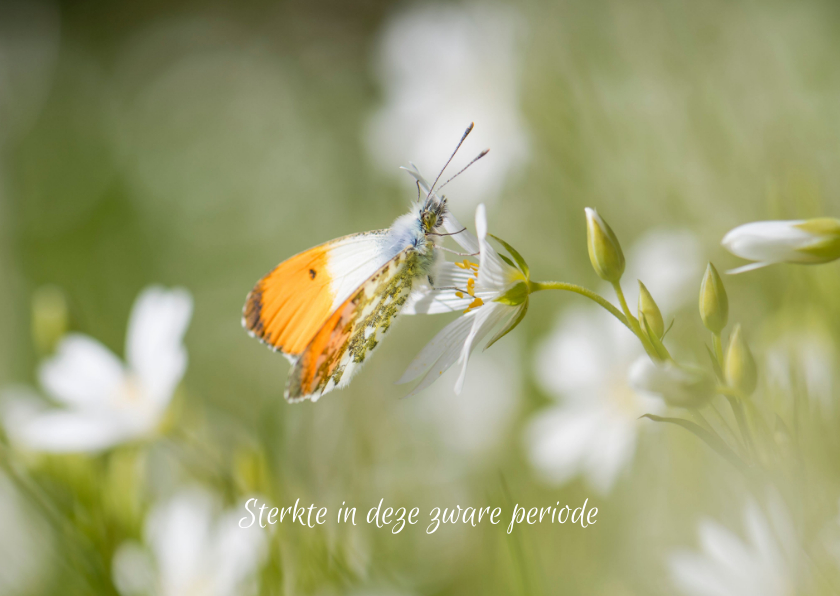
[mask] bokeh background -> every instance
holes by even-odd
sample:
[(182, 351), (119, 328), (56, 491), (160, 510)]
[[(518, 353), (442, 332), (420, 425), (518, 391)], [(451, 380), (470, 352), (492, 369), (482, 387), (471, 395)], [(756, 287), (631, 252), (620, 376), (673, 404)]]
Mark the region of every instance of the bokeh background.
[[(768, 412), (798, 426), (813, 499), (768, 507), (764, 487), (753, 487), (695, 437), (636, 417), (667, 409), (626, 387), (627, 366), (640, 351), (627, 332), (578, 295), (548, 292), (535, 295), (522, 326), (471, 361), (464, 393), (455, 396), (450, 375), (410, 400), (395, 382), (416, 353), (452, 316), (403, 317), (352, 385), (313, 404), (288, 405), (281, 396), (289, 364), (244, 334), (240, 307), (255, 281), (283, 259), (323, 240), (387, 226), (406, 209), (415, 189), (399, 167), (411, 160), (433, 177), (470, 121), (477, 123), (455, 166), (489, 146), (490, 154), (446, 188), (452, 210), (471, 226), (476, 205), (487, 204), (491, 230), (523, 253), (536, 279), (558, 279), (605, 291), (587, 258), (583, 207), (596, 207), (612, 226), (628, 253), (627, 293), (642, 278), (674, 324), (668, 344), (684, 359), (708, 365), (695, 298), (707, 260), (722, 270), (743, 264), (718, 246), (725, 231), (747, 221), (840, 214), (840, 7), (832, 1), (702, 2), (527, 0), (522, 2), (154, 1), (143, 2), (3, 0), (0, 17), (0, 386), (40, 389), (39, 364), (52, 357), (61, 329), (87, 334), (122, 358), (129, 315), (136, 297), (150, 284), (186, 288), (195, 306), (184, 340), (190, 363), (155, 435), (91, 453), (53, 454), (15, 444), (13, 419), (6, 418), (0, 478), (0, 594), (188, 594), (173, 577), (195, 567), (194, 594), (589, 594), (831, 594), (840, 555), (817, 571), (722, 553), (735, 569), (769, 577), (767, 589), (709, 592), (683, 572), (675, 553), (699, 552), (698, 530), (712, 527), (762, 552), (761, 515), (778, 535), (786, 514), (807, 540), (833, 541), (840, 494), (837, 358), (840, 271), (837, 264), (816, 268), (777, 267), (726, 279), (733, 318), (746, 328), (762, 375), (756, 399)], [(502, 527), (443, 527), (431, 536), (414, 526), (394, 535), (366, 524), (308, 529), (282, 524), (248, 539), (206, 526), (254, 495), (277, 506), (313, 502), (335, 510), (343, 501), (364, 513), (382, 498), (391, 506), (497, 506), (596, 505), (599, 523), (588, 528), (536, 524), (506, 535)], [(202, 542), (217, 544), (212, 556), (235, 563), (223, 581), (196, 562)]]

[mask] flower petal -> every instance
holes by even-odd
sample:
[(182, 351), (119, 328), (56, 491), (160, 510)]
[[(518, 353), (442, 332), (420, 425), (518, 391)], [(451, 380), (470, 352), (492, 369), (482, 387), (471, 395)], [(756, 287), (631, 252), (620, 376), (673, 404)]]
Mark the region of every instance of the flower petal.
[(125, 378), (125, 372), (119, 359), (102, 344), (90, 337), (79, 334), (72, 334), (65, 337), (60, 343), (54, 356), (42, 364), (39, 371), (39, 382), (51, 396), (64, 404), (78, 408), (95, 408), (104, 406), (113, 396)]
[(546, 409), (537, 414), (529, 424), (525, 434), (526, 449), (532, 466), (547, 483), (557, 486), (564, 484), (578, 473), (592, 448), (592, 444), (598, 436), (597, 432), (604, 418), (599, 408), (559, 406)]
[(737, 256), (754, 261), (773, 263), (787, 261), (808, 260), (795, 250), (813, 242), (815, 236), (798, 227), (807, 222), (801, 220), (793, 221), (771, 221), (753, 222), (736, 227), (724, 236), (722, 244), (728, 251)]
[(441, 357), (448, 352), (453, 352), (454, 356), (451, 362), (434, 374), (438, 376), (452, 364), (460, 353), (461, 347), (470, 331), (475, 314), (469, 314), (460, 317), (446, 326), (426, 345), (408, 367), (403, 375), (396, 383), (401, 384), (412, 381), (428, 370), (440, 361)]
[(192, 314), (192, 298), (186, 290), (176, 289), (168, 291), (157, 285), (143, 291), (136, 301), (131, 314), (126, 345), (126, 359), (131, 369), (137, 376), (148, 399), (156, 406), (164, 406), (171, 398), (175, 388), (182, 378), (187, 366), (187, 354), (182, 342)]
[(98, 452), (141, 434), (138, 430), (128, 419), (111, 414), (96, 412), (73, 412), (65, 410), (48, 409), (37, 412), (30, 408), (27, 412), (19, 412), (15, 426), (9, 430), (13, 440), (32, 450), (59, 453)]
[(766, 267), (775, 263), (767, 262), (756, 262), (750, 264), (739, 267), (729, 270), (727, 270), (726, 274), (734, 275), (758, 269)]
[(236, 594), (243, 593), (242, 586), (259, 568), (265, 557), (266, 547), (266, 535), (257, 524), (247, 528), (241, 528), (238, 523), (242, 518), (241, 510), (225, 512), (216, 523), (213, 548), (211, 555), (214, 565), (215, 586), (218, 594)]
[(213, 513), (218, 508), (215, 497), (203, 489), (190, 488), (181, 491), (168, 501), (156, 506), (147, 518), (144, 530), (145, 540), (153, 552), (158, 566), (163, 594), (180, 594), (189, 593), (191, 588), (200, 580), (212, 582), (212, 563), (207, 560), (207, 549), (211, 543), (213, 519)]
[(480, 249), (478, 239), (468, 230), (463, 226), (460, 223), (451, 212), (447, 212), (444, 221), (444, 228), (447, 233), (451, 234), (451, 238), (463, 248), (465, 252), (472, 254), (478, 253)]
[(487, 226), (486, 209), (483, 203), (476, 208), (476, 229), (478, 236), (480, 255), (480, 264), (478, 282), (482, 287), (496, 289), (500, 294), (511, 281), (514, 275), (518, 274), (517, 270), (504, 262), (487, 240), (488, 231)]
[(478, 308), (471, 330), (464, 343), (459, 360), (461, 364), (461, 371), (455, 386), (455, 393), (460, 394), (464, 384), (469, 356), (476, 345), (502, 320), (507, 316), (515, 315), (518, 310), (517, 308), (503, 305), (498, 303), (491, 303)]
[[(444, 262), (439, 265), (434, 275), (435, 287), (419, 287), (410, 295), (400, 314), (438, 314), (442, 313), (464, 311), (474, 299), (465, 293), (463, 298), (459, 298), (451, 288), (455, 287), (465, 290), (470, 279), (476, 280), (473, 272), (460, 268), (449, 262)], [(475, 296), (480, 296), (484, 300), (490, 299), (494, 296), (494, 292), (475, 292)]]
[[(438, 314), (454, 312), (462, 312), (468, 308), (475, 298), (465, 294), (465, 298), (460, 298), (451, 290), (423, 290), (412, 293), (403, 308), (400, 314)], [(497, 292), (475, 291), (475, 297), (480, 297), (486, 303), (496, 297)]]

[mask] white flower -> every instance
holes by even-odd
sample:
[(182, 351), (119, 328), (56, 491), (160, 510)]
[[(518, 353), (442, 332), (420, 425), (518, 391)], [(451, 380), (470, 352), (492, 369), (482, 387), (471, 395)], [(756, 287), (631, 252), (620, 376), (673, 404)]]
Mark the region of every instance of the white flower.
[(491, 146), (492, 167), (485, 167), (480, 176), (463, 176), (457, 181), (459, 204), (470, 205), (495, 199), (509, 174), (524, 164), (529, 152), (529, 139), (519, 111), (520, 75), (521, 69), (517, 41), (521, 36), (519, 15), (509, 7), (439, 5), (418, 5), (400, 13), (386, 23), (379, 45), (377, 71), (384, 88), (385, 102), (372, 118), (366, 132), (367, 145), (375, 163), (388, 172), (394, 172), (393, 163), (410, 159), (436, 167), (451, 151), (458, 134), (473, 120), (477, 125), (452, 166), (453, 173), (481, 150)]
[(757, 262), (729, 271), (729, 273), (739, 273), (778, 263), (818, 264), (827, 262), (840, 258), (840, 221), (829, 217), (809, 220), (775, 221), (752, 222), (735, 228), (726, 234), (722, 241), (723, 246), (734, 255)]
[(603, 494), (609, 492), (624, 468), (632, 462), (638, 435), (638, 417), (645, 413), (656, 413), (664, 407), (662, 401), (634, 391), (628, 386), (627, 369), (631, 362), (644, 353), (636, 338), (620, 323), (598, 308), (581, 306), (568, 310), (547, 340), (537, 350), (536, 377), (545, 392), (560, 399), (560, 404), (543, 410), (532, 419), (525, 432), (526, 449), (531, 463), (539, 475), (550, 484), (561, 485), (581, 473), (593, 488)]
[(54, 452), (91, 452), (109, 448), (124, 442), (143, 437), (155, 431), (186, 369), (187, 355), (182, 340), (191, 316), (192, 302), (189, 293), (181, 289), (167, 291), (159, 287), (149, 287), (137, 298), (131, 314), (126, 341), (126, 364), (100, 343), (86, 335), (72, 334), (60, 341), (55, 355), (40, 366), (39, 382), (47, 394), (64, 407), (48, 408), (28, 390), (7, 390), (2, 411), (3, 424), (13, 441), (32, 450)]
[(790, 517), (780, 499), (772, 495), (768, 502), (768, 516), (764, 515), (755, 503), (749, 503), (743, 512), (747, 542), (742, 541), (738, 536), (711, 520), (701, 522), (699, 528), (701, 554), (684, 551), (671, 555), (669, 563), (674, 582), (684, 594), (691, 596), (793, 596), (808, 587), (798, 538)]
[[(413, 293), (403, 312), (410, 314), (429, 314), (467, 309), (466, 313), (448, 325), (429, 342), (411, 364), (398, 382), (407, 383), (426, 373), (411, 394), (426, 388), (457, 361), (462, 366), (455, 387), (456, 393), (460, 393), (464, 383), (469, 355), (496, 325), (504, 323), (503, 330), (518, 320), (527, 308), (527, 288), (521, 302), (515, 305), (498, 301), (504, 296), (520, 283), (524, 285), (524, 277), (520, 271), (503, 261), (487, 240), (487, 225), (485, 208), (482, 203), (476, 210), (477, 239), (466, 230), (452, 236), (468, 253), (480, 252), (479, 265), (465, 260), (461, 263), (444, 262), (440, 265), (434, 279), (435, 287), (444, 289), (425, 288)], [(447, 216), (447, 230), (458, 231), (460, 225), (451, 216)]]
[(243, 529), (238, 526), (244, 510), (240, 508), (228, 510), (217, 516), (218, 507), (213, 496), (200, 489), (190, 489), (181, 492), (168, 501), (155, 507), (150, 513), (144, 526), (144, 540), (146, 548), (134, 542), (123, 543), (114, 555), (112, 569), (115, 584), (123, 596), (183, 596), (241, 596), (255, 592), (254, 575), (262, 563), (265, 553), (265, 530), (256, 525)]
[[(567, 311), (537, 351), (535, 369), (537, 381), (546, 393), (557, 400), (558, 404), (538, 412), (526, 428), (524, 440), (530, 462), (540, 477), (549, 484), (560, 485), (581, 474), (592, 487), (603, 494), (609, 492), (622, 472), (632, 463), (639, 434), (639, 415), (663, 411), (664, 403), (647, 391), (633, 390), (628, 383), (628, 370), (633, 362), (646, 355), (633, 333), (599, 307), (581, 305)], [(694, 295), (702, 268), (696, 239), (688, 233), (654, 231), (638, 241), (628, 253), (626, 278), (641, 278), (658, 303), (668, 309), (675, 309)], [(628, 299), (635, 304), (636, 282), (627, 286)], [(605, 285), (604, 293), (612, 289)]]

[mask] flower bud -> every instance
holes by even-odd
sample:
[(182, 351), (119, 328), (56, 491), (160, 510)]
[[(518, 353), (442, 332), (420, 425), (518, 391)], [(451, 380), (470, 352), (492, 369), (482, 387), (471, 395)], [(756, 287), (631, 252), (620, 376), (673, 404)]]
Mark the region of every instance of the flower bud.
[(646, 319), (651, 331), (654, 333), (657, 339), (661, 339), (665, 331), (663, 318), (660, 310), (658, 306), (644, 284), (639, 280), (639, 288), (638, 319)]
[(720, 334), (728, 322), (728, 299), (724, 285), (718, 273), (713, 264), (709, 262), (701, 286), (699, 300), (699, 310), (704, 326), (713, 333)]
[(725, 235), (722, 241), (723, 246), (734, 255), (757, 262), (734, 270), (729, 273), (738, 273), (776, 263), (821, 264), (840, 258), (840, 220), (832, 218), (818, 218), (809, 220), (752, 222), (735, 228)]
[(757, 371), (755, 361), (747, 343), (743, 336), (740, 325), (737, 325), (731, 335), (725, 358), (725, 376), (728, 385), (748, 397), (753, 393), (757, 384)]
[(603, 279), (612, 283), (619, 281), (624, 271), (625, 261), (623, 253), (619, 243), (611, 228), (598, 214), (594, 209), (586, 208), (588, 250), (591, 262), (597, 274)]
[(55, 286), (42, 286), (35, 291), (32, 300), (32, 332), (34, 344), (42, 354), (50, 353), (68, 329), (68, 310), (66, 298), (62, 290)]
[(643, 356), (636, 360), (629, 370), (629, 383), (634, 389), (646, 393), (653, 394), (665, 400), (669, 405), (683, 407), (699, 407), (712, 397), (715, 385), (713, 378), (701, 368), (693, 365), (678, 365), (671, 361), (659, 362), (655, 363), (648, 358)]

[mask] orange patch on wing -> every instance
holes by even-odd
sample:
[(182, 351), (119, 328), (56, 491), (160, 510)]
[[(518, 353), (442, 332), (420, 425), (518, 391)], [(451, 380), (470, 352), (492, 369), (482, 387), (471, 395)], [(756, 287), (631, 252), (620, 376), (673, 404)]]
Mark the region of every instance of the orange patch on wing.
[(334, 295), (331, 285), (331, 278), (327, 269), (329, 246), (321, 245), (294, 256), (280, 264), (270, 273), (258, 282), (248, 296), (243, 313), (244, 325), (260, 340), (285, 354), (296, 356), (303, 352), (331, 315)]
[(353, 322), (356, 316), (358, 295), (362, 292), (359, 292), (347, 299), (323, 325), (312, 340), (292, 374), (289, 387), (295, 390), (289, 394), (293, 398), (312, 394), (318, 387), (323, 386), (336, 369), (346, 349), (353, 330)]

